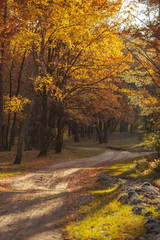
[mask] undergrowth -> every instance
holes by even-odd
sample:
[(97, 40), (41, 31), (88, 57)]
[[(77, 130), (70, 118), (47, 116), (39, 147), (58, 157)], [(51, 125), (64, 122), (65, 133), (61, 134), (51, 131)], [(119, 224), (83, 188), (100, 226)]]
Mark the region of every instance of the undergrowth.
[(67, 224), (63, 230), (68, 233), (66, 239), (86, 240), (95, 239), (99, 240), (100, 239), (109, 240), (124, 239), (138, 237), (144, 235), (145, 231), (143, 220), (144, 216), (140, 216), (133, 214), (131, 206), (120, 203), (117, 199), (116, 195), (119, 188), (118, 185), (116, 188), (91, 191), (90, 194), (96, 194), (97, 196), (96, 200), (87, 205), (81, 207), (78, 214), (84, 216), (80, 221), (69, 219)]
[(160, 186), (160, 168), (159, 170), (160, 164), (160, 159), (156, 159), (155, 160), (154, 155), (148, 155), (150, 156), (139, 157), (132, 159), (128, 159), (127, 161), (123, 161), (114, 165), (114, 166), (107, 168), (106, 168), (105, 172), (109, 175), (118, 177), (122, 178), (133, 179), (141, 179), (153, 180), (156, 184)]
[[(118, 197), (117, 194), (120, 190), (121, 186), (117, 186), (113, 188), (106, 189), (104, 185), (100, 185), (96, 184), (96, 189), (88, 191), (86, 192), (93, 196), (96, 196), (96, 199), (85, 205), (79, 208), (78, 213), (76, 212), (67, 218), (63, 231), (65, 232), (65, 239), (80, 240), (122, 240), (140, 238), (138, 237), (144, 236), (145, 232), (144, 220), (146, 212), (145, 211), (140, 215), (135, 215), (132, 210), (132, 206), (126, 205), (118, 201)], [(113, 166), (102, 169), (109, 175), (132, 180), (140, 178), (144, 180), (152, 179), (156, 184), (160, 186), (160, 174), (156, 170), (159, 164), (159, 160), (154, 159), (154, 155), (150, 156), (139, 157), (118, 163)], [(159, 213), (156, 211), (156, 207), (153, 205), (146, 207), (147, 211), (151, 213), (153, 217), (159, 217)]]

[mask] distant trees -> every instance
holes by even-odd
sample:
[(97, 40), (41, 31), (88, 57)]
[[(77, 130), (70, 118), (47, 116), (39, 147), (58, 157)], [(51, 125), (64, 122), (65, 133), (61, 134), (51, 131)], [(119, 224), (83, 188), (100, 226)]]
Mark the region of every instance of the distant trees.
[(159, 119), (160, 113), (159, 109), (160, 103), (160, 81), (159, 83), (160, 75), (160, 11), (160, 0), (146, 1), (138, 1), (145, 6), (145, 13), (143, 10), (143, 18), (136, 17), (136, 23), (131, 27), (123, 31), (124, 35), (123, 35), (125, 43), (126, 48), (132, 55), (134, 60), (134, 64), (129, 71), (123, 72), (123, 78), (128, 84), (132, 85), (132, 89), (130, 95), (130, 102), (134, 105), (140, 107), (142, 115), (145, 115), (143, 129), (145, 132), (145, 141), (147, 146), (152, 146), (152, 148), (155, 143), (155, 148), (159, 149), (159, 143), (160, 124)]

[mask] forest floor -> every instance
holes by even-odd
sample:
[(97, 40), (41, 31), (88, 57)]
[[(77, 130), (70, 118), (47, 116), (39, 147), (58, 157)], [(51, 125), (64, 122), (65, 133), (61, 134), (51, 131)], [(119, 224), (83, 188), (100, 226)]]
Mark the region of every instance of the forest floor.
[[(5, 177), (5, 175), (0, 178), (0, 185), (1, 189), (0, 196), (0, 239), (3, 240), (48, 240), (77, 239), (75, 238), (71, 238), (66, 234), (66, 230), (64, 230), (65, 235), (61, 229), (65, 229), (68, 221), (70, 222), (74, 219), (79, 207), (95, 199), (94, 194), (81, 194), (78, 190), (90, 187), (92, 188), (92, 184), (97, 180), (92, 176), (97, 176), (100, 172), (104, 171), (104, 167), (110, 167), (118, 163), (128, 159), (146, 154), (145, 152), (139, 151), (118, 151), (111, 149), (105, 149), (104, 146), (100, 148), (88, 145), (86, 140), (86, 143), (80, 145), (78, 144), (73, 146), (66, 142), (66, 148), (70, 148), (75, 153), (74, 149), (77, 147), (81, 148), (81, 158), (68, 157), (63, 159), (63, 155), (58, 159), (50, 157), (53, 161), (49, 161), (48, 166), (42, 167), (38, 170), (36, 168), (31, 171), (26, 172), (26, 167), (24, 172), (19, 175)], [(83, 149), (89, 151), (88, 157), (83, 157), (84, 152)], [(78, 217), (76, 215), (76, 221), (79, 221)], [(73, 219), (69, 219), (72, 214)], [(34, 161), (31, 156), (31, 162)], [(93, 240), (97, 238), (89, 238)], [(95, 156), (90, 155), (100, 154)]]

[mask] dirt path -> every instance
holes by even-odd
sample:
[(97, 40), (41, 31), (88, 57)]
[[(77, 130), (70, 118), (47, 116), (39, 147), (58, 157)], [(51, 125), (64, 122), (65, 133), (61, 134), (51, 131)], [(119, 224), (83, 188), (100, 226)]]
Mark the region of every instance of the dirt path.
[(70, 189), (67, 188), (68, 181), (71, 176), (83, 168), (91, 167), (102, 163), (114, 161), (114, 162), (132, 157), (143, 155), (144, 153), (119, 152), (111, 150), (106, 150), (103, 154), (93, 157), (74, 160), (53, 165), (49, 168), (19, 176), (15, 178), (1, 179), (0, 183), (9, 183), (11, 187), (11, 191), (0, 192), (0, 240), (59, 240), (63, 239), (61, 233), (56, 228), (58, 221), (65, 213), (66, 209), (65, 210), (64, 200), (67, 194), (69, 194)]

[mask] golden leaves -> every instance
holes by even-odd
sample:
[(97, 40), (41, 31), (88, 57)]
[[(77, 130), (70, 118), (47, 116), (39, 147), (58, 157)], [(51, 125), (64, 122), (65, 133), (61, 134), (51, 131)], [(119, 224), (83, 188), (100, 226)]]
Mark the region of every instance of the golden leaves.
[(56, 99), (60, 101), (61, 101), (63, 96), (62, 97), (62, 93), (61, 89), (56, 86), (53, 80), (53, 77), (48, 74), (47, 73), (45, 77), (40, 77), (40, 76), (36, 78), (35, 83), (35, 91), (38, 92), (38, 91), (43, 92), (45, 88), (46, 93), (51, 95), (52, 99)]
[(30, 101), (30, 100), (21, 96), (22, 95), (18, 95), (18, 97), (14, 96), (11, 98), (8, 97), (10, 96), (5, 96), (4, 99), (4, 111), (6, 114), (10, 112), (19, 112), (23, 110), (25, 105), (31, 102)]

